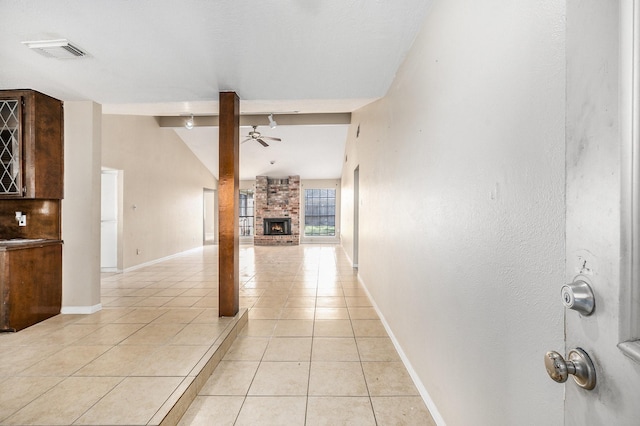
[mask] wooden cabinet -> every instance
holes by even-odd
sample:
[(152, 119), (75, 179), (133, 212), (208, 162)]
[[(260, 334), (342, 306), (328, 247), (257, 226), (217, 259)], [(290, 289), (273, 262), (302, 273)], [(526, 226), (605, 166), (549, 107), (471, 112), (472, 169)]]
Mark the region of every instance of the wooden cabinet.
[(14, 198), (63, 199), (63, 103), (58, 100), (33, 90), (6, 90), (0, 92), (0, 199)]
[[(33, 90), (0, 90), (0, 331), (18, 331), (60, 313), (62, 296), (61, 201), (63, 197), (64, 148), (63, 137), (63, 103), (58, 100)], [(16, 219), (17, 211), (27, 217), (26, 226), (21, 226)]]
[(31, 242), (14, 244), (0, 243), (0, 331), (17, 331), (60, 313), (61, 306), (62, 256), (62, 243), (58, 241), (51, 241), (37, 242)]

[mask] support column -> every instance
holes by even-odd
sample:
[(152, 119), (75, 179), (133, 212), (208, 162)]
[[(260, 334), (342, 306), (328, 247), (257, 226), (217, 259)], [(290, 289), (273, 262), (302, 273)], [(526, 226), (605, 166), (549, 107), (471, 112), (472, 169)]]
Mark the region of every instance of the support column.
[(235, 316), (239, 310), (239, 183), (239, 98), (235, 92), (220, 92), (219, 99), (219, 183), (218, 189), (219, 199), (219, 316)]
[(100, 278), (101, 200), (101, 155), (102, 133), (102, 105), (89, 101), (65, 101), (64, 106), (64, 187), (65, 197), (62, 204), (63, 273), (62, 307), (61, 312), (65, 314), (91, 314), (101, 309)]

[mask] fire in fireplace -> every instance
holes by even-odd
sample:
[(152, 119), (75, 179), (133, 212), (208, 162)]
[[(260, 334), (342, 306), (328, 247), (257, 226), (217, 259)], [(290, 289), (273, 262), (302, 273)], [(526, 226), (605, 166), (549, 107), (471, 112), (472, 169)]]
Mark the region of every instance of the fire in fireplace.
[(291, 235), (291, 218), (266, 218), (263, 220), (264, 226), (264, 235)]

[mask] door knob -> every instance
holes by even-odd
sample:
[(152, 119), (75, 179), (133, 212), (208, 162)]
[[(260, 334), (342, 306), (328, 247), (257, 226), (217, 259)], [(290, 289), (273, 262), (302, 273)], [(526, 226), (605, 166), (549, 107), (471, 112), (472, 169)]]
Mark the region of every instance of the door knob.
[(594, 365), (586, 352), (579, 347), (570, 351), (566, 360), (558, 352), (552, 351), (546, 353), (545, 358), (545, 367), (549, 376), (555, 381), (559, 383), (563, 383), (568, 379), (569, 375), (573, 375), (573, 378), (577, 385), (587, 390), (591, 390), (595, 388), (596, 382), (596, 374)]
[(561, 289), (562, 302), (567, 308), (575, 310), (586, 316), (590, 315), (593, 311), (595, 307), (595, 300), (593, 292), (589, 285), (584, 280), (578, 280), (572, 283), (564, 285)]

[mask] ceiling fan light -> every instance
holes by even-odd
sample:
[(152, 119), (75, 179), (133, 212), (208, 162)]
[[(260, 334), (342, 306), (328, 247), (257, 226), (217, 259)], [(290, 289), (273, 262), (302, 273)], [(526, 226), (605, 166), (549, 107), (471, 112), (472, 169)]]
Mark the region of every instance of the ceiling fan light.
[(276, 121), (273, 118), (273, 114), (270, 114), (269, 117), (269, 125), (272, 129), (276, 127), (277, 125)]
[(190, 118), (185, 121), (185, 128), (189, 130), (190, 130), (194, 128), (194, 118), (192, 114), (190, 117)]

